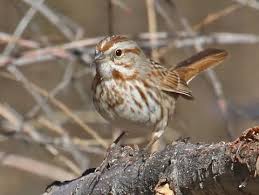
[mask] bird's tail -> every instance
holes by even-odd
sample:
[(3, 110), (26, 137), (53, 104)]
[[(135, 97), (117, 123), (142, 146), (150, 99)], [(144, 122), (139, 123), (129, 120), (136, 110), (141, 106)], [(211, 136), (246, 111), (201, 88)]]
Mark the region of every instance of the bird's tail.
[(181, 79), (182, 79), (187, 83), (189, 82), (201, 72), (211, 67), (213, 67), (219, 64), (220, 63), (227, 57), (228, 53), (224, 50), (223, 50), (211, 48), (204, 50), (193, 56), (179, 63), (174, 69), (179, 75)]

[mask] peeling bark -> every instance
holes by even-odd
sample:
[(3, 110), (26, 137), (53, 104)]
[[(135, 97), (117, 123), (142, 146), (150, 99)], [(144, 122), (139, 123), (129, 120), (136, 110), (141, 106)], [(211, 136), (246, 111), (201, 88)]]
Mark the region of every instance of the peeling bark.
[(259, 194), (259, 127), (255, 127), (247, 130), (237, 139), (233, 142), (226, 143), (222, 142), (214, 144), (196, 144), (181, 142), (176, 142), (162, 150), (153, 154), (148, 154), (146, 151), (134, 149), (128, 146), (123, 147), (119, 146), (112, 147), (108, 152), (106, 158), (100, 167), (94, 170), (88, 170), (80, 177), (72, 181), (60, 182), (56, 182), (46, 190), (45, 195), (70, 194), (94, 194), (98, 195), (103, 194), (146, 194), (169, 195), (206, 194)]

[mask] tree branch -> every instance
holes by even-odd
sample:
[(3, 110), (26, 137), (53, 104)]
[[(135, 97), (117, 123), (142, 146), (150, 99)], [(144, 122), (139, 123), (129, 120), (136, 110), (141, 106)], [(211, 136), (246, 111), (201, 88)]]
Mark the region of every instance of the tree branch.
[(87, 170), (81, 177), (71, 181), (63, 182), (56, 182), (47, 188), (45, 195), (68, 194), (170, 194), (174, 195), (191, 194), (259, 194), (259, 178), (259, 127), (255, 127), (244, 131), (242, 135), (233, 142), (226, 143), (222, 142), (215, 144), (194, 144), (178, 141), (168, 146), (163, 150), (153, 154), (149, 155), (146, 151), (134, 149), (128, 146), (123, 147), (119, 146), (114, 146), (109, 150), (105, 159), (99, 168), (95, 169)]

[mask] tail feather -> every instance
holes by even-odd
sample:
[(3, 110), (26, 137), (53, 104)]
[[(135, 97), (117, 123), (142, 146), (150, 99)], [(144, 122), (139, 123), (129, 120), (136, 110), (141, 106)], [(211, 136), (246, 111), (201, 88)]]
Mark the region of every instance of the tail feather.
[(201, 72), (207, 69), (215, 66), (222, 62), (227, 56), (229, 54), (224, 50), (217, 49), (211, 48), (204, 50), (193, 56), (179, 63), (174, 69), (179, 74), (180, 78), (184, 80), (187, 84), (189, 82), (196, 76)]
[(227, 52), (223, 50), (215, 49), (207, 49), (203, 51), (178, 64), (175, 68), (169, 69), (169, 70), (160, 83), (160, 87), (163, 91), (168, 92), (176, 93), (181, 95), (186, 98), (191, 99), (193, 98), (192, 93), (190, 89), (187, 84), (196, 76), (201, 72), (211, 67), (215, 66), (221, 62), (226, 58), (227, 54)]

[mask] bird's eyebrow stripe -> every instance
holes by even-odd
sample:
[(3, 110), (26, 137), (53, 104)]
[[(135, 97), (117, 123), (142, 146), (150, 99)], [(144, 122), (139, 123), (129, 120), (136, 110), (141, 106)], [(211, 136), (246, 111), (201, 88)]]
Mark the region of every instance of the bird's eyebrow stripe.
[(134, 53), (138, 55), (142, 52), (141, 51), (139, 48), (135, 47), (136, 48), (123, 49), (124, 53)]
[(119, 42), (128, 41), (128, 38), (123, 36), (114, 36), (116, 37), (111, 37), (111, 38), (108, 42), (105, 40), (101, 41), (97, 46), (97, 49), (102, 52), (104, 52), (108, 50), (115, 44)]

